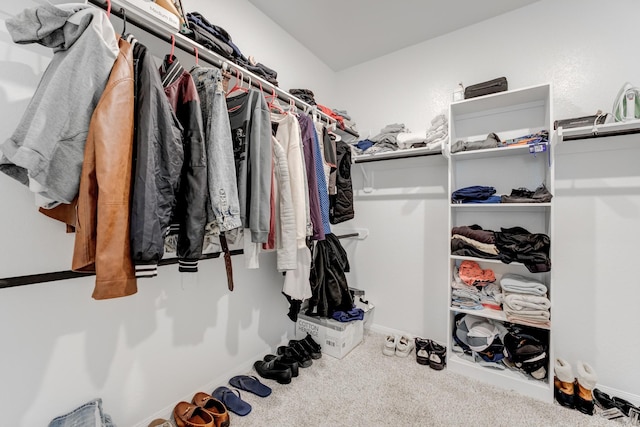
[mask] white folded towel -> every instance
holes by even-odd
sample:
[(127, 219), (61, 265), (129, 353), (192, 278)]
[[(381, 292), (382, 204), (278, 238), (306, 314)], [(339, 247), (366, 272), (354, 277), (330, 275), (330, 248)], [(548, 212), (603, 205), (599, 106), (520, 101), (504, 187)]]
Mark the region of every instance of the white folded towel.
[(541, 296), (547, 296), (547, 287), (542, 283), (533, 279), (523, 276), (511, 273), (506, 273), (500, 280), (500, 285), (505, 292), (509, 292)]

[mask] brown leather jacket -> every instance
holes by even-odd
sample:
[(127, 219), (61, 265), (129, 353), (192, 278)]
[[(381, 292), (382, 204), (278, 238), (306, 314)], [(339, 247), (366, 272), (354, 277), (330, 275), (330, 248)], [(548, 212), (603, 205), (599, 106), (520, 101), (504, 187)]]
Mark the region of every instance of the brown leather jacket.
[(120, 52), (113, 67), (106, 87), (92, 116), (85, 149), (78, 196), (72, 205), (63, 205), (51, 210), (40, 210), (46, 215), (76, 227), (76, 231), (72, 270), (97, 273), (93, 298), (103, 299), (127, 296), (137, 292), (134, 268), (131, 260), (129, 235), (130, 195), (133, 145), (134, 89), (133, 49), (127, 41), (119, 39)]

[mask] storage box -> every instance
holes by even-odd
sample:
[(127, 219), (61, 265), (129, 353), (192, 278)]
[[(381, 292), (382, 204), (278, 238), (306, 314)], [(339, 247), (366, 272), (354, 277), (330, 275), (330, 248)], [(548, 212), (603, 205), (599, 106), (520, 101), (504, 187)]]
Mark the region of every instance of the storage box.
[(317, 343), (321, 345), (322, 353), (336, 358), (341, 359), (363, 341), (364, 331), (364, 322), (360, 320), (345, 322), (340, 322), (333, 319), (307, 316), (301, 313), (298, 317), (296, 324), (296, 339), (302, 339), (309, 333)]
[(120, 0), (117, 2), (126, 8), (135, 12), (141, 12), (154, 18), (159, 22), (167, 25), (175, 30), (180, 30), (180, 22), (178, 17), (166, 9), (158, 5), (151, 0)]

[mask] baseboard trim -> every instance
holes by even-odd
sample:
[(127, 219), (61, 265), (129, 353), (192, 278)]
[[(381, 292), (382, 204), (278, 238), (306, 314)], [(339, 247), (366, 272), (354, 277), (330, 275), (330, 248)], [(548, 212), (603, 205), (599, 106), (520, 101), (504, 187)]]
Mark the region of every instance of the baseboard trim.
[(134, 427), (147, 427), (154, 419), (171, 419), (174, 408), (177, 403), (181, 401), (191, 402), (194, 395), (199, 391), (210, 393), (216, 388), (224, 385), (228, 386), (228, 379), (236, 375), (241, 375), (245, 374), (251, 370), (255, 361), (263, 358), (265, 354), (268, 354), (272, 352), (272, 348), (265, 346), (263, 350), (260, 351), (248, 360), (237, 366), (232, 370), (226, 372), (193, 392), (189, 395), (177, 400), (171, 405), (159, 411), (153, 415), (135, 424)]
[(621, 398), (626, 400), (630, 402), (635, 405), (640, 404), (640, 395), (633, 394), (610, 387), (604, 386), (599, 384), (595, 387), (599, 390), (613, 397), (613, 396)]

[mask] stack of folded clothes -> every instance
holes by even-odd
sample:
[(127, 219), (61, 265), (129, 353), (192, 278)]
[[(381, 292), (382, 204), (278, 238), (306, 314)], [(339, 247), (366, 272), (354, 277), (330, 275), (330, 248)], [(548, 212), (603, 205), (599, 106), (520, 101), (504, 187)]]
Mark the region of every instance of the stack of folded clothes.
[(540, 327), (550, 327), (550, 309), (551, 303), (547, 296), (547, 288), (544, 284), (533, 279), (512, 273), (508, 273), (503, 276), (500, 281), (500, 285), (503, 291), (503, 309), (508, 321), (515, 323)]
[(456, 204), (465, 203), (501, 203), (501, 197), (495, 195), (496, 191), (495, 187), (475, 185), (461, 188), (453, 192), (451, 198), (451, 202)]
[(246, 58), (237, 46), (233, 42), (230, 35), (225, 29), (210, 22), (199, 12), (191, 12), (186, 14), (187, 20), (187, 27), (182, 30), (183, 34), (212, 51), (242, 67), (264, 79), (273, 85), (278, 86), (277, 77), (277, 72), (262, 64), (255, 62), (252, 57)]
[(494, 272), (490, 269), (483, 270), (475, 261), (465, 260), (460, 265), (455, 267), (453, 271), (453, 276), (451, 284), (452, 288), (452, 307), (479, 310), (485, 308), (500, 310), (501, 300), (501, 290), (499, 285), (495, 283), (496, 278)]
[(372, 154), (395, 151), (399, 149), (397, 139), (399, 134), (410, 132), (405, 126), (405, 124), (389, 124), (382, 129), (378, 135), (357, 142), (354, 146), (354, 151), (358, 154)]

